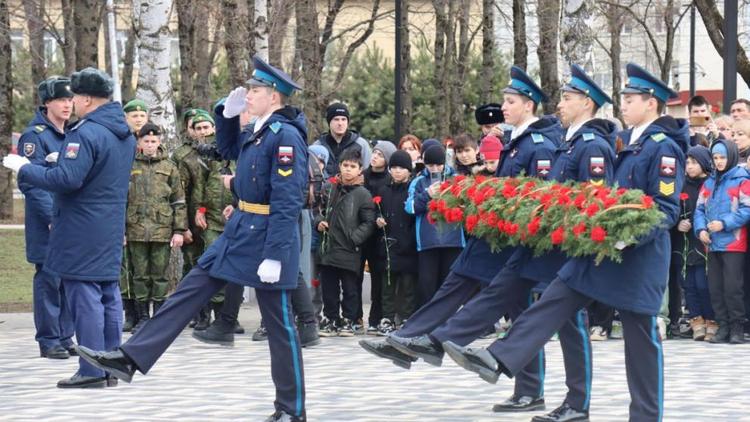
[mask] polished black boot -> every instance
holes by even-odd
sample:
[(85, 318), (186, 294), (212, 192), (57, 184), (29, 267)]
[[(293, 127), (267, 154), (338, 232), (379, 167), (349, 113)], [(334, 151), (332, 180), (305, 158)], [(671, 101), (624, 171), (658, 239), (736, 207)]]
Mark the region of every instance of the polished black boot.
[(317, 345), (321, 342), (318, 332), (318, 323), (314, 320), (311, 322), (298, 322), (298, 331), (300, 339), (301, 347), (311, 347)]
[(521, 412), (541, 410), (545, 410), (545, 402), (543, 397), (521, 396), (515, 394), (502, 403), (493, 406), (493, 412), (503, 413), (512, 412)]
[(741, 344), (745, 343), (744, 338), (744, 323), (741, 321), (736, 321), (731, 323), (730, 328), (730, 335), (729, 344)]
[(150, 318), (149, 309), (149, 302), (147, 301), (144, 302), (138, 301), (136, 303), (136, 308), (138, 316), (138, 323), (134, 326), (132, 330), (131, 330), (133, 335), (146, 323), (147, 323)]
[(729, 340), (730, 332), (730, 328), (729, 323), (724, 321), (719, 321), (719, 327), (714, 337), (709, 342), (715, 344), (723, 343), (727, 343)]
[(589, 420), (589, 415), (588, 411), (575, 409), (566, 402), (551, 412), (545, 415), (536, 416), (532, 418), (532, 422), (585, 422)]
[(422, 358), (425, 362), (434, 366), (441, 366), (444, 353), (443, 348), (432, 340), (428, 335), (425, 335), (408, 338), (402, 337), (392, 334), (386, 338), (386, 342), (401, 352), (417, 358)]
[(234, 343), (234, 322), (228, 322), (220, 318), (212, 323), (206, 330), (200, 330), (194, 329), (192, 335), (196, 339), (205, 343), (222, 345), (227, 346), (232, 346)]
[(131, 332), (134, 326), (137, 324), (138, 320), (136, 310), (135, 301), (132, 299), (123, 299), (123, 308), (125, 313), (125, 317), (122, 330), (124, 332)]
[(130, 384), (133, 375), (137, 369), (135, 363), (118, 348), (116, 351), (108, 352), (95, 351), (83, 346), (77, 346), (79, 356), (94, 366), (110, 374), (110, 376), (124, 381)]
[(405, 369), (410, 369), (412, 363), (417, 361), (417, 358), (404, 353), (400, 351), (384, 341), (378, 340), (363, 339), (359, 341), (359, 345), (368, 352), (374, 355), (391, 361), (395, 365)]
[(194, 330), (200, 331), (208, 328), (210, 324), (211, 320), (211, 309), (210, 305), (206, 305), (201, 309), (199, 313), (198, 320), (194, 328)]
[(460, 366), (469, 371), (475, 372), (485, 381), (493, 384), (497, 383), (500, 374), (506, 374), (509, 378), (513, 375), (486, 349), (480, 348), (476, 349), (468, 347), (462, 347), (450, 341), (442, 343), (443, 350)]

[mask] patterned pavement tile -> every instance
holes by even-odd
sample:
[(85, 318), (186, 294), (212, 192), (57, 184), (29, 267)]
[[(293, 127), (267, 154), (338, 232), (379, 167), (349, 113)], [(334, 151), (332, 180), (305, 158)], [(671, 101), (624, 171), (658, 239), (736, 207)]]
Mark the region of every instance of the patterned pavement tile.
[[(190, 330), (185, 330), (147, 376), (137, 374), (132, 384), (120, 383), (119, 387), (96, 390), (60, 390), (55, 387), (56, 381), (72, 375), (76, 368), (77, 360), (56, 361), (39, 358), (31, 323), (0, 324), (0, 421), (210, 421), (261, 420), (272, 412), (273, 394), (267, 344), (250, 341), (250, 333), (237, 337), (234, 348), (203, 345), (190, 337)], [(436, 421), (529, 421), (533, 414), (492, 414), (492, 404), (502, 401), (512, 393), (513, 381), (503, 378), (495, 386), (458, 367), (448, 357), (439, 369), (420, 362), (407, 371), (364, 352), (357, 344), (360, 337), (324, 339), (321, 345), (304, 351), (308, 417), (310, 421), (336, 421), (389, 422), (427, 420)], [(665, 342), (665, 421), (750, 421), (746, 399), (750, 394), (750, 346), (711, 345), (687, 340)], [(623, 342), (611, 341), (594, 343), (594, 373), (591, 421), (626, 421), (629, 400), (624, 368)], [(557, 342), (547, 344), (546, 399), (548, 411), (559, 405), (565, 393), (562, 357)], [(243, 315), (256, 314), (258, 309), (243, 309)], [(31, 313), (17, 317), (31, 319)]]

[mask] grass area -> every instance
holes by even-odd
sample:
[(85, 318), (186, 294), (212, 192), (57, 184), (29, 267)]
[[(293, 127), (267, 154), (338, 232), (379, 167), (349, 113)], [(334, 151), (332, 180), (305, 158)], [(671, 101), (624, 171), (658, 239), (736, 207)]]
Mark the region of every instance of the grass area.
[[(12, 219), (8, 220), (0, 220), (0, 224), (24, 224), (24, 200), (21, 198), (15, 198), (13, 201), (13, 215)], [(1, 265), (0, 269), (2, 269)]]
[(34, 272), (34, 266), (26, 261), (24, 230), (0, 230), (0, 312), (5, 312), (25, 310), (29, 310), (32, 302), (32, 280)]

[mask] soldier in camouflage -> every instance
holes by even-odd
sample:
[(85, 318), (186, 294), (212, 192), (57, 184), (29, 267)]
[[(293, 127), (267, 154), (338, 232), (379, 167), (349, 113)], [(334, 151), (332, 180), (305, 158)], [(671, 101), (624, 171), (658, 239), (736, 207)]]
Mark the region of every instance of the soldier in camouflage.
[(153, 301), (154, 315), (166, 298), (168, 288), (167, 269), (169, 262), (171, 248), (182, 247), (187, 217), (184, 191), (177, 166), (168, 159), (160, 144), (161, 133), (159, 127), (151, 123), (146, 123), (138, 133), (138, 150), (131, 173), (128, 196), (126, 235), (128, 252), (133, 266), (132, 286), (139, 320), (133, 331), (137, 331), (149, 318), (149, 302)]

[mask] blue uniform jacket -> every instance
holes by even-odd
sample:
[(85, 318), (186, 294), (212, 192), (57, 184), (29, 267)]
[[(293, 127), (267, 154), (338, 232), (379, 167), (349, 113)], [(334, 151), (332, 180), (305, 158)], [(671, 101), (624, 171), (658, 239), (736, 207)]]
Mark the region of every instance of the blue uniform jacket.
[(665, 215), (663, 223), (644, 236), (634, 246), (629, 246), (622, 251), (622, 264), (606, 259), (596, 266), (593, 257), (572, 258), (558, 272), (558, 277), (571, 288), (596, 300), (616, 308), (647, 315), (657, 315), (668, 280), (670, 257), (670, 242), (669, 229), (677, 223), (680, 209), (679, 198), (684, 180), (685, 153), (689, 144), (688, 124), (685, 120), (664, 116), (652, 123), (635, 142), (630, 143), (631, 130), (623, 131), (621, 137), (627, 145), (616, 157), (614, 181), (619, 187), (642, 190), (653, 198), (655, 204)]
[[(497, 177), (515, 177), (523, 174), (533, 176), (537, 176), (543, 179), (549, 178), (557, 146), (562, 135), (562, 128), (557, 118), (546, 116), (533, 123), (521, 134), (504, 146), (500, 162), (496, 173)], [(488, 283), (497, 275), (517, 248), (506, 248), (494, 253), (487, 242), (479, 238), (471, 237), (466, 248), (462, 252), (453, 264), (452, 269), (453, 273)], [(504, 139), (510, 139), (510, 133)]]
[[(306, 118), (300, 110), (288, 106), (273, 113), (258, 131), (253, 134), (253, 124), (240, 128), (239, 117), (228, 119), (223, 117), (224, 104), (216, 106), (217, 146), (224, 159), (236, 160), (237, 168), (233, 187), (238, 199), (249, 203), (270, 205), (270, 214), (266, 215), (244, 212), (237, 209), (226, 224), (223, 234), (207, 249), (197, 263), (213, 277), (259, 289), (291, 289), (296, 287), (299, 268), (300, 244), (298, 222), (306, 194), (308, 179), (307, 165)], [(258, 267), (265, 258), (281, 262), (281, 275), (278, 283), (262, 283), (257, 274)]]
[(119, 279), (121, 258), (125, 227), (125, 213), (130, 172), (135, 154), (135, 140), (127, 126), (121, 104), (116, 102), (109, 102), (86, 115), (67, 132), (56, 166), (27, 165), (21, 168), (18, 176), (19, 184), (28, 184), (54, 193), (54, 205), (48, 252), (45, 262), (46, 267), (63, 278), (88, 281), (111, 281)]
[[(573, 136), (569, 141), (562, 142), (556, 151), (556, 158), (550, 173), (549, 179), (563, 182), (572, 180), (581, 182), (590, 181), (595, 184), (610, 185), (613, 179), (615, 158), (614, 145), (616, 134), (615, 124), (605, 119), (592, 119), (584, 124)], [(556, 274), (569, 258), (557, 248), (535, 258), (531, 249), (519, 247), (505, 265), (516, 270), (523, 278), (539, 282), (536, 289), (543, 289), (555, 278)]]
[[(431, 185), (429, 171), (425, 169), (409, 184), (407, 200), (404, 207), (406, 212), (416, 216), (416, 220), (415, 224), (417, 251), (421, 251), (436, 248), (463, 248), (466, 244), (462, 227), (458, 226), (451, 228), (447, 226), (439, 228), (427, 221), (428, 204), (430, 199), (427, 189)], [(454, 169), (445, 165), (444, 177), (449, 178), (455, 175)]]
[(702, 230), (707, 230), (708, 223), (715, 220), (721, 221), (724, 227), (722, 231), (710, 233), (711, 243), (707, 246), (710, 252), (747, 252), (747, 230), (746, 225), (750, 219), (750, 175), (744, 167), (737, 166), (738, 158), (737, 147), (722, 139), (715, 141), (723, 143), (727, 146), (728, 155), (727, 166), (730, 169), (719, 175), (715, 169), (703, 185), (699, 192), (694, 216), (693, 229), (697, 238)]
[[(28, 262), (36, 264), (43, 264), (46, 257), (53, 207), (53, 199), (51, 193), (28, 183), (19, 183), (19, 188), (25, 196), (25, 221), (26, 256)], [(66, 135), (57, 129), (46, 117), (46, 111), (40, 107), (36, 112), (34, 117), (19, 139), (19, 153), (24, 155), (33, 164), (43, 166), (51, 165), (44, 160), (48, 154), (60, 151)]]

